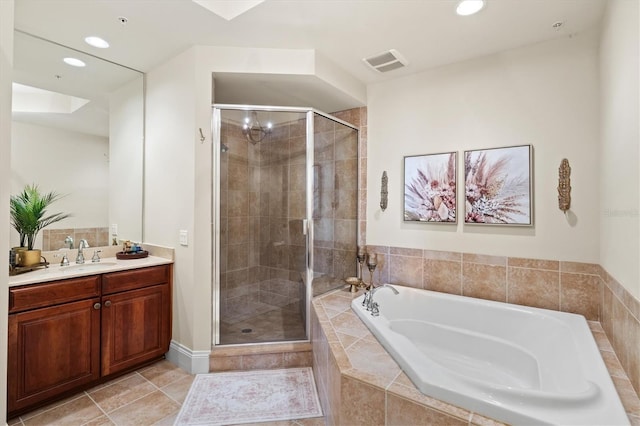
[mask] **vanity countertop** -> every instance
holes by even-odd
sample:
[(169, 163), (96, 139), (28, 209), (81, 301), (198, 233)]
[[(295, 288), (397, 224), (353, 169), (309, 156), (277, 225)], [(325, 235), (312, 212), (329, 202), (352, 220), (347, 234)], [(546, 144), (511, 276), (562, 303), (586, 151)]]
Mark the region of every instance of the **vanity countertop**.
[(100, 262), (94, 263), (89, 260), (82, 264), (76, 264), (71, 260), (70, 266), (61, 266), (56, 263), (52, 264), (48, 267), (9, 277), (9, 287), (24, 285), (77, 277), (121, 271), (173, 263), (173, 260), (164, 257), (150, 256), (140, 259), (128, 259), (122, 260), (112, 257), (102, 258)]

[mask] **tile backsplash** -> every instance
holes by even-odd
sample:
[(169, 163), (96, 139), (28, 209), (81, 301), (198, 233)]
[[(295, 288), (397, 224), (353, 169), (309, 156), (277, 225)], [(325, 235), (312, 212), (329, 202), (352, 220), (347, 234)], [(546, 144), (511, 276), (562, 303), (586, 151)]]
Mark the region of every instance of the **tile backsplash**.
[(68, 247), (65, 243), (66, 236), (71, 236), (74, 241), (74, 248), (76, 248), (81, 239), (86, 239), (90, 247), (98, 247), (110, 245), (109, 235), (109, 231), (108, 227), (96, 227), (92, 228), (78, 228), (56, 229), (44, 229), (42, 232), (43, 251), (53, 251)]

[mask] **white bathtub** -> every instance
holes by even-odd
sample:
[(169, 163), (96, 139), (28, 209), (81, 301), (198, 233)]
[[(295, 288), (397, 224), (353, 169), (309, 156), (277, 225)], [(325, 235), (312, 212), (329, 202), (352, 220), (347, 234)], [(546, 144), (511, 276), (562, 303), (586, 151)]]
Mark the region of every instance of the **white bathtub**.
[(378, 289), (373, 298), (379, 304), (380, 316), (374, 317), (362, 307), (363, 295), (353, 300), (352, 308), (422, 393), (510, 424), (609, 425), (630, 425), (584, 316), (446, 294), (393, 285), (400, 293), (396, 295), (388, 288)]

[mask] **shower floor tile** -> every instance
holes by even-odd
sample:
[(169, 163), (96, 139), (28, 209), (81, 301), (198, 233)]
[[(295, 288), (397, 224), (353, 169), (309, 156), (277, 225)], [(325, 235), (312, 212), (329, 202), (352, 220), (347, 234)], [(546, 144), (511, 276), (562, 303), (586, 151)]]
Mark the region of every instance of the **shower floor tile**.
[(302, 340), (306, 338), (303, 317), (297, 306), (293, 309), (293, 304), (281, 308), (272, 306), (271, 310), (267, 312), (260, 312), (253, 316), (234, 323), (222, 319), (220, 327), (220, 344), (236, 344), (281, 341)]

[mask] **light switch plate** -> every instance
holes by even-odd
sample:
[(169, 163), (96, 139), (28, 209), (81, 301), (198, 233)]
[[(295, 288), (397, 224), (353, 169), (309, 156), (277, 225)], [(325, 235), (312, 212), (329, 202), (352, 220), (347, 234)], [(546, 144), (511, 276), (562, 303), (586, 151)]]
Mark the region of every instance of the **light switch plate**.
[(185, 246), (189, 245), (188, 244), (188, 231), (186, 230), (180, 230), (179, 233), (179, 241), (180, 245)]
[(112, 224), (111, 227), (111, 235), (113, 236), (117, 236), (118, 234), (118, 225), (116, 224)]

